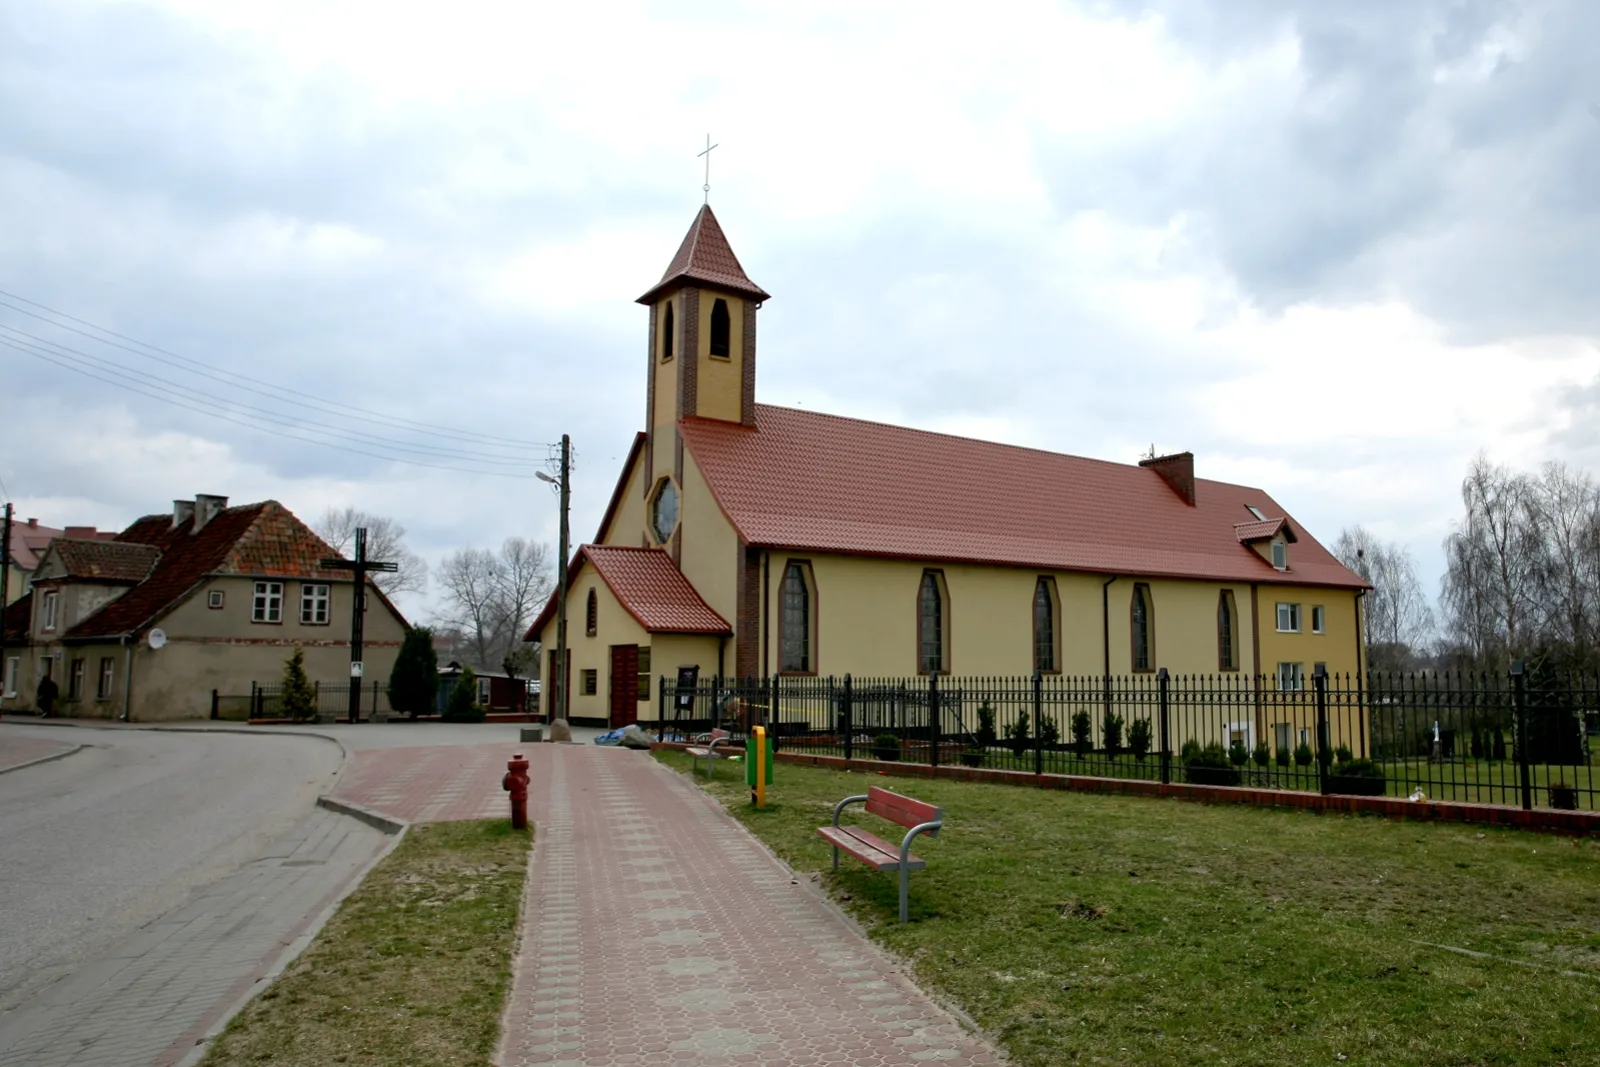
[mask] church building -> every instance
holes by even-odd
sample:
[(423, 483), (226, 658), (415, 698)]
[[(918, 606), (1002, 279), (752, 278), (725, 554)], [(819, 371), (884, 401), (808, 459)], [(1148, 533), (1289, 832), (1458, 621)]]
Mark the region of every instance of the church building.
[[(1262, 489), (1197, 478), (1188, 452), (1122, 464), (757, 403), (758, 317), (769, 295), (746, 275), (709, 206), (704, 206), (660, 281), (637, 301), (649, 308), (646, 420), (625, 461), (594, 542), (579, 547), (569, 567), (567, 677), (571, 720), (613, 726), (656, 719), (657, 678), (694, 664), (702, 676), (1030, 676), (1035, 672), (1089, 676), (1144, 673), (1261, 675), (1276, 689), (1305, 688), (1317, 664), (1336, 674), (1362, 669), (1361, 580), (1339, 562)], [(547, 655), (540, 709), (548, 715), (557, 677), (556, 601), (552, 597), (527, 633)]]

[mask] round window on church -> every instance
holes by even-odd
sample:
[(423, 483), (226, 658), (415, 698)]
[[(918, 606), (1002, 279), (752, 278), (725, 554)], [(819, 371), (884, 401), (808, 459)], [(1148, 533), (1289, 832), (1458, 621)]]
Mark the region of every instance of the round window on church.
[(652, 532), (657, 541), (664, 544), (670, 537), (678, 521), (679, 505), (678, 490), (670, 479), (663, 479), (659, 485), (654, 496), (651, 512), (651, 522)]

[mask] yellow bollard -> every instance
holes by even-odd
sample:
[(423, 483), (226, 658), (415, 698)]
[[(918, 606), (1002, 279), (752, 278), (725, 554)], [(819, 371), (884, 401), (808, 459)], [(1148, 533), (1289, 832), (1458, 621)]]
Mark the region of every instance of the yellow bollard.
[(754, 783), (752, 795), (752, 801), (758, 809), (764, 808), (765, 803), (766, 785), (769, 773), (767, 765), (768, 754), (765, 727), (757, 725), (754, 729)]

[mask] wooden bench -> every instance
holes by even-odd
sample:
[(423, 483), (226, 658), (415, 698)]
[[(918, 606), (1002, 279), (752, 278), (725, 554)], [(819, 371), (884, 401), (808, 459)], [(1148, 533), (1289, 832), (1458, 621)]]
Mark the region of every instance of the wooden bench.
[[(899, 871), (899, 915), (901, 924), (908, 921), (909, 871), (925, 869), (925, 862), (909, 852), (913, 839), (924, 833), (936, 835), (942, 827), (942, 810), (932, 805), (876, 787), (870, 787), (868, 794), (847, 797), (835, 805), (832, 826), (818, 828), (818, 833), (833, 846), (833, 869), (838, 870), (840, 850), (846, 852), (879, 871)], [(909, 829), (898, 846), (858, 827), (839, 825), (840, 814), (847, 805), (865, 802), (867, 812)]]
[(730, 742), (731, 736), (728, 731), (718, 728), (711, 731), (707, 736), (708, 743), (703, 747), (690, 747), (685, 750), (691, 757), (691, 768), (692, 774), (696, 769), (700, 760), (704, 760), (706, 765), (706, 775), (708, 779), (712, 776), (713, 761), (716, 757), (716, 748), (718, 744)]

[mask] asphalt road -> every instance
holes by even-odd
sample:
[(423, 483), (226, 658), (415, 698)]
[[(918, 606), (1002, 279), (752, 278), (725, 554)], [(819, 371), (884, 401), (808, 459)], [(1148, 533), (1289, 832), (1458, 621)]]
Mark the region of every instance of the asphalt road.
[(0, 774), (0, 1013), (18, 1004), (31, 993), (185, 902), (195, 891), (238, 870), (307, 816), (319, 794), (330, 790), (342, 759), (338, 747), (327, 740), (307, 737), (51, 727), (9, 723), (0, 726), (0, 746), (9, 738), (32, 737), (71, 741), (86, 747), (62, 759)]

